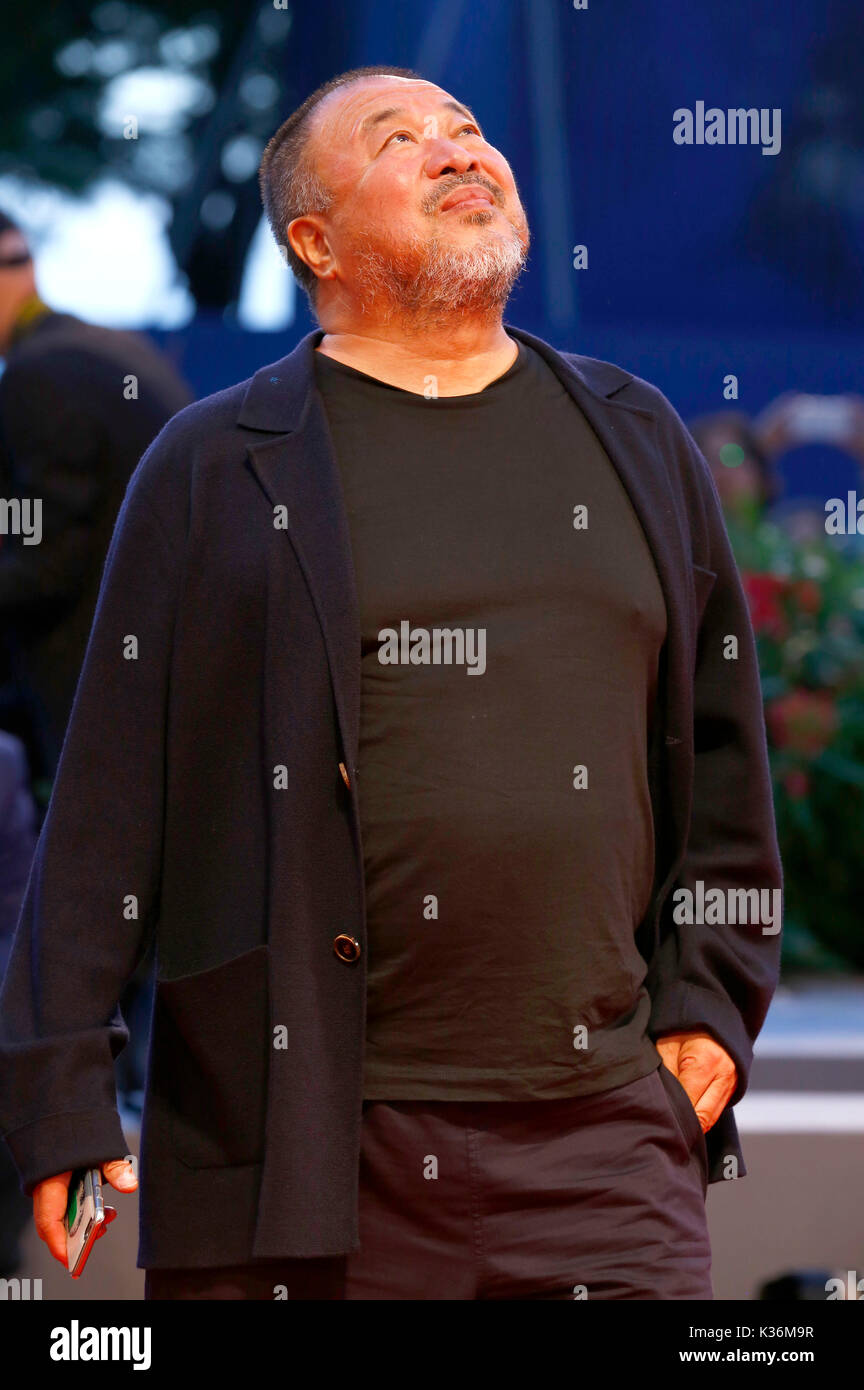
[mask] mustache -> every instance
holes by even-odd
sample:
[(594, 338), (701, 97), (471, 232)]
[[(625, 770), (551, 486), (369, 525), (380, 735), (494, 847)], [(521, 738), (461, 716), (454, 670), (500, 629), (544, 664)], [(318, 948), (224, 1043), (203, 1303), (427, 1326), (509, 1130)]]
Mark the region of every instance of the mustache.
[(466, 175), (449, 181), (445, 187), (435, 189), (424, 201), (423, 210), (428, 213), (433, 212), (446, 197), (455, 189), (465, 185), (473, 185), (481, 187), (488, 191), (496, 203), (500, 205), (503, 201), (503, 190), (496, 184), (485, 176), (473, 174)]

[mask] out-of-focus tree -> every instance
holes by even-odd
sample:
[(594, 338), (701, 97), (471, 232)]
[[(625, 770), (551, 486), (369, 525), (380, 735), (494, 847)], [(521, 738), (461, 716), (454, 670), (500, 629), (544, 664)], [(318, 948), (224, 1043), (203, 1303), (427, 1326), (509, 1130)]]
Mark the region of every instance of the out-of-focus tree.
[(153, 0), (146, 4), (107, 0), (95, 5), (49, 0), (35, 7), (17, 7), (4, 17), (4, 42), (0, 51), (0, 173), (82, 194), (96, 180), (113, 176), (140, 190), (159, 194), (173, 203), (172, 243), (199, 305), (223, 306), (237, 296), (246, 251), (261, 212), (256, 177), (262, 147), (278, 124), (293, 93), (286, 91), (284, 54), (293, 26), (291, 4), (239, 4), (232, 0)]
[[(203, 6), (200, 0), (172, 0), (141, 5), (112, 0), (97, 5), (51, 0), (38, 6), (9, 9), (4, 20), (4, 42), (0, 50), (0, 170), (39, 179), (76, 192), (91, 180), (112, 170), (138, 185), (173, 194), (187, 177), (194, 129), (213, 107), (239, 36), (250, 16), (250, 9), (222, 0)], [(138, 139), (130, 139), (124, 119), (138, 115)]]

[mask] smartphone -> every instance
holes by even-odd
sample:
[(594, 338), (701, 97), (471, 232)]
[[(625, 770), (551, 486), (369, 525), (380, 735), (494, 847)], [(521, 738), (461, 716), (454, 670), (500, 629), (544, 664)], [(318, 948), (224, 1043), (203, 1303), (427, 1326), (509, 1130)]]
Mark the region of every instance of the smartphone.
[(70, 1180), (65, 1218), (67, 1262), (68, 1271), (73, 1278), (80, 1278), (95, 1241), (104, 1233), (106, 1227), (116, 1216), (116, 1208), (105, 1206), (102, 1191), (102, 1179), (99, 1167), (75, 1170)]

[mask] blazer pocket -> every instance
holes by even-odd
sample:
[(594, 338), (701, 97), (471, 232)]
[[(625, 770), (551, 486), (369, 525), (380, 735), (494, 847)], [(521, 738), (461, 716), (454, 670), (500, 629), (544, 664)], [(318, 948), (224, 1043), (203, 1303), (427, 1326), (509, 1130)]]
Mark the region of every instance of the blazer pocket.
[(196, 1169), (254, 1164), (263, 1160), (270, 1036), (268, 974), (269, 950), (262, 945), (212, 969), (180, 978), (157, 981), (153, 1021), (153, 1059), (151, 1063), (151, 1087), (170, 1126), (170, 1148), (182, 1162)]
[(700, 566), (691, 564), (695, 594), (695, 598), (697, 617), (697, 626), (701, 623), (705, 608), (717, 578), (716, 573)]

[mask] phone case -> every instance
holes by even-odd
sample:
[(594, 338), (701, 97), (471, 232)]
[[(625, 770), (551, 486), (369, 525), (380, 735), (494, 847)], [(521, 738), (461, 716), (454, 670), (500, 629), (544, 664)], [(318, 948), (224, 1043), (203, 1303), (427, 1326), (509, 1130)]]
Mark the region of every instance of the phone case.
[(101, 1172), (97, 1169), (77, 1170), (69, 1181), (69, 1197), (65, 1219), (67, 1238), (67, 1264), (71, 1278), (80, 1278), (95, 1242), (104, 1233), (107, 1226), (116, 1216), (116, 1208), (105, 1206), (102, 1195)]

